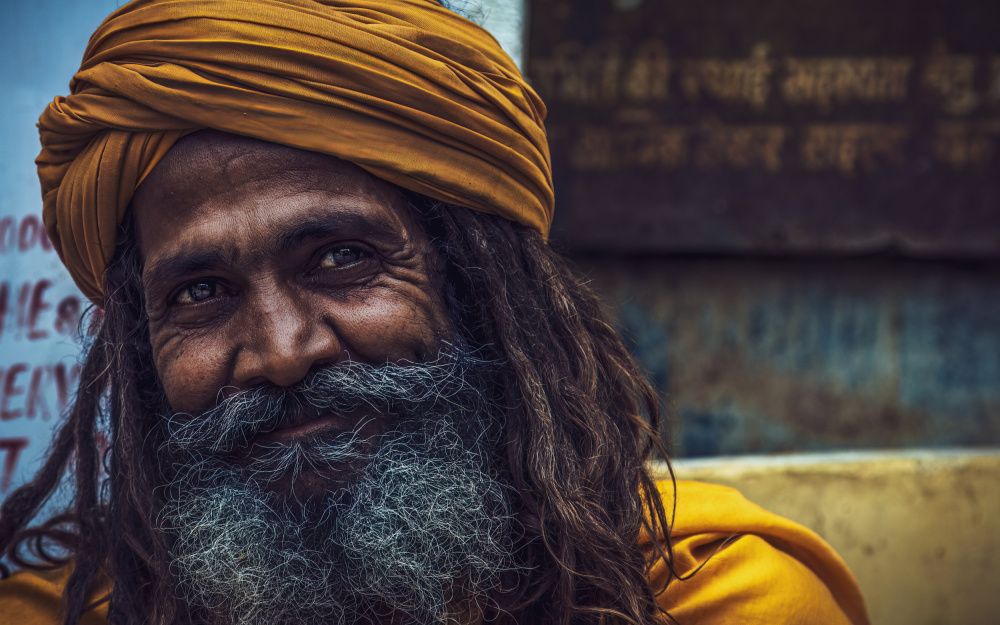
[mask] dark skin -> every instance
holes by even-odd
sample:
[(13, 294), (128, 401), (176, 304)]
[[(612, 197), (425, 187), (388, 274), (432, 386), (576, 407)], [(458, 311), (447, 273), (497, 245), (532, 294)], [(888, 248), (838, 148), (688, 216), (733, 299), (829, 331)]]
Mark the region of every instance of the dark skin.
[[(215, 405), (227, 393), (266, 384), (289, 386), (301, 381), (311, 369), (350, 360), (371, 364), (420, 360), (436, 356), (440, 341), (451, 333), (439, 279), (438, 258), (396, 188), (350, 163), (324, 155), (205, 130), (180, 140), (142, 183), (131, 201), (143, 265), (143, 281), (154, 362), (172, 410), (196, 415)], [(265, 435), (262, 442), (300, 438), (323, 430), (352, 428), (363, 420), (371, 431), (378, 431), (378, 415), (322, 415), (313, 422)], [(338, 481), (305, 473), (294, 487), (308, 493), (333, 486)], [(455, 623), (481, 623), (481, 614), (460, 603), (455, 609)]]
[[(266, 384), (289, 386), (299, 381), (313, 368), (349, 360), (372, 364), (419, 360), (436, 355), (436, 346), (449, 328), (430, 245), (396, 189), (355, 165), (333, 157), (204, 130), (180, 140), (142, 183), (131, 202), (143, 261), (143, 279), (154, 361), (172, 410), (196, 415), (215, 405), (225, 393)], [(332, 415), (320, 426), (352, 427), (357, 416)], [(304, 434), (309, 428), (301, 426), (286, 432), (287, 437)]]

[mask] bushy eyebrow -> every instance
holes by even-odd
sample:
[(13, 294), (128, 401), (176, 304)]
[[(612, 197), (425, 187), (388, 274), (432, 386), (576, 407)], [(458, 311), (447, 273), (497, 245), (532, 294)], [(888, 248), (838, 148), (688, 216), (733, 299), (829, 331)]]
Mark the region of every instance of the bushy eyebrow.
[(343, 235), (363, 239), (375, 239), (379, 242), (391, 246), (398, 246), (405, 242), (404, 237), (396, 225), (387, 220), (353, 215), (344, 215), (333, 218), (320, 218), (308, 219), (279, 234), (274, 249), (270, 252), (277, 256), (287, 253), (308, 242)]
[[(364, 217), (357, 215), (339, 215), (335, 217), (312, 218), (280, 230), (276, 234), (273, 244), (267, 253), (275, 257), (280, 257), (309, 242), (341, 236), (371, 241), (394, 248), (405, 243), (405, 237), (397, 225), (387, 219)], [(165, 286), (188, 275), (234, 265), (240, 260), (239, 250), (217, 248), (200, 251), (181, 251), (157, 260), (143, 270), (143, 282), (150, 294), (157, 293)], [(256, 261), (248, 258), (247, 263)]]
[(156, 292), (177, 278), (231, 264), (237, 260), (238, 254), (230, 254), (228, 258), (219, 248), (200, 252), (188, 252), (182, 251), (158, 260), (143, 270), (143, 283), (148, 291)]

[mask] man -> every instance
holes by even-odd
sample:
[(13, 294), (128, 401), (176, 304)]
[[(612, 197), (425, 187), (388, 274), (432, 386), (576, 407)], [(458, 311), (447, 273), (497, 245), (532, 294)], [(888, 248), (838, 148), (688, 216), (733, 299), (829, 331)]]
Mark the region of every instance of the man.
[[(40, 118), (43, 151), (38, 160), (48, 234), (80, 287), (101, 309), (77, 399), (36, 479), (10, 496), (0, 510), (0, 549), (18, 571), (0, 583), (0, 613), (6, 622), (127, 623), (867, 623), (863, 602), (847, 567), (815, 534), (748, 503), (731, 490), (696, 484), (654, 484), (645, 463), (659, 446), (657, 398), (608, 324), (594, 296), (544, 241), (554, 206), (541, 102), (485, 30), (428, 0), (351, 0), (343, 5), (305, 0), (138, 0), (117, 11), (95, 32), (68, 98), (58, 98)], [(28, 524), (65, 475), (72, 479), (74, 498), (69, 511), (32, 528)], [(105, 478), (96, 434), (104, 427), (110, 435)]]

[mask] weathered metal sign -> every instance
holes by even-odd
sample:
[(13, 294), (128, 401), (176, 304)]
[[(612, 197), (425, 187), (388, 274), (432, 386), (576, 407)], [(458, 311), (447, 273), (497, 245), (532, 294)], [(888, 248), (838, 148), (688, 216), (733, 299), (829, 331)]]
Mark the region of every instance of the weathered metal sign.
[(534, 0), (531, 5), (527, 75), (549, 106), (548, 120), (557, 195), (556, 235), (578, 251), (751, 253), (755, 254), (846, 253), (898, 250), (908, 254), (949, 257), (1000, 257), (1000, 1), (975, 0)]

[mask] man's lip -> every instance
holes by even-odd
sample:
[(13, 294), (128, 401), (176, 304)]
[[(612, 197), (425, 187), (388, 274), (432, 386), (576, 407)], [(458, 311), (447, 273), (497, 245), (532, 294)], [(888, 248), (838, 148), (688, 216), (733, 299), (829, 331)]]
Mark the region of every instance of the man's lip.
[(301, 423), (280, 427), (257, 437), (257, 442), (262, 444), (278, 442), (285, 443), (310, 436), (329, 429), (343, 430), (354, 425), (352, 420), (341, 415), (331, 415), (317, 418)]

